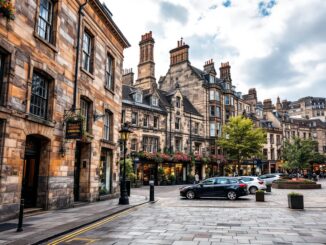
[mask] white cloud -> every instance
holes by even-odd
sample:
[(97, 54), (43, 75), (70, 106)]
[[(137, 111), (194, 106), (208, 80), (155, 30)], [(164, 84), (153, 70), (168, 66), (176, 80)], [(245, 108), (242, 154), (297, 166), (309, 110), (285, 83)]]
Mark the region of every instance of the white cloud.
[[(232, 68), (232, 74), (233, 82), (241, 92), (246, 93), (250, 87), (256, 87), (260, 99), (270, 98), (275, 99), (279, 94), (282, 98), (295, 99), (304, 96), (326, 96), (326, 89), (320, 85), (326, 84), (325, 72), (326, 56), (326, 10), (326, 0), (278, 0), (275, 5), (268, 9), (268, 16), (263, 16), (259, 6), (260, 1), (268, 4), (272, 0), (231, 0), (231, 7), (223, 7), (224, 0), (186, 0), (180, 1), (164, 0), (140, 0), (136, 1), (120, 0), (105, 0), (106, 4), (113, 13), (114, 20), (133, 46), (125, 51), (125, 68), (133, 67), (136, 74), (139, 57), (139, 49), (138, 45), (141, 35), (152, 30), (155, 40), (156, 77), (163, 75), (167, 72), (169, 65), (169, 51), (176, 46), (177, 41), (182, 36), (187, 44), (191, 42), (190, 51), (190, 62), (201, 69), (205, 61), (213, 58), (218, 69), (220, 62), (230, 61)], [(175, 6), (183, 13), (162, 11), (162, 3), (169, 6)]]

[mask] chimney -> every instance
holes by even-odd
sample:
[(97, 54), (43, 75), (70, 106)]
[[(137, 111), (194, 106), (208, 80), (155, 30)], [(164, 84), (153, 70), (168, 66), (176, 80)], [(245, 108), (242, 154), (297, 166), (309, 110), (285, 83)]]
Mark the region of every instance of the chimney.
[(209, 59), (211, 60), (206, 61), (204, 65), (204, 71), (208, 74), (212, 74), (210, 75), (216, 76), (217, 74), (215, 69), (215, 65), (214, 64), (213, 59)]
[(229, 62), (225, 62), (227, 63), (221, 63), (220, 72), (220, 78), (223, 80), (225, 80), (231, 83), (232, 82), (230, 70), (231, 66), (230, 67)]
[(263, 102), (263, 110), (266, 111), (272, 111), (274, 107), (273, 106), (271, 99), (265, 99)]
[(177, 42), (177, 47), (171, 50), (170, 53), (170, 66), (171, 66), (185, 62), (189, 62), (189, 46), (184, 43), (183, 38), (181, 38), (181, 40)]
[(282, 105), (280, 101), (280, 97), (278, 96), (277, 98), (276, 109), (279, 113), (282, 109)]
[(249, 94), (251, 98), (256, 99), (257, 99), (257, 93), (255, 88), (250, 88), (248, 94)]
[(155, 42), (152, 36), (152, 31), (148, 32), (141, 36), (141, 41), (139, 42), (140, 50), (140, 59), (139, 64), (142, 64), (150, 61), (153, 62), (154, 62), (154, 44)]
[(132, 70), (132, 68), (128, 69), (124, 69), (123, 72), (122, 79), (123, 85), (133, 86), (134, 80), (134, 74)]

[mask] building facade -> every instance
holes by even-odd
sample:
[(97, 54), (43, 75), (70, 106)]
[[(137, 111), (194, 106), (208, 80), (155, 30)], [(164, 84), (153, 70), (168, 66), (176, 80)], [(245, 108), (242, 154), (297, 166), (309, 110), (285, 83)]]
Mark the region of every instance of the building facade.
[[(109, 193), (113, 195), (118, 192), (118, 164), (119, 154), (117, 142), (119, 137), (121, 110), (123, 50), (130, 45), (112, 19), (110, 11), (97, 0), (91, 0), (82, 5), (77, 0), (69, 1), (36, 0), (28, 1), (15, 1), (16, 19), (10, 22), (3, 18), (0, 19), (1, 90), (0, 125), (0, 219), (11, 218), (17, 214), (21, 197), (25, 199), (25, 207), (51, 209), (72, 207), (76, 201), (96, 201), (101, 193)], [(70, 120), (81, 119), (81, 137), (76, 140), (66, 139), (65, 130)]]

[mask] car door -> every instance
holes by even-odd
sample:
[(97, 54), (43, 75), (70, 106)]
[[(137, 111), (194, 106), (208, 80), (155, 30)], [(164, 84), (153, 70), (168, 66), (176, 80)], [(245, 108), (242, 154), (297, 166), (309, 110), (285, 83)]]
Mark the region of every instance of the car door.
[(215, 184), (215, 180), (214, 178), (210, 178), (205, 180), (200, 183), (200, 196), (207, 197), (214, 196), (215, 192), (215, 188), (214, 190)]
[(215, 181), (216, 185), (215, 183), (215, 195), (220, 197), (224, 197), (225, 196), (228, 189), (229, 183), (228, 179), (226, 178), (220, 177), (222, 178), (216, 178)]

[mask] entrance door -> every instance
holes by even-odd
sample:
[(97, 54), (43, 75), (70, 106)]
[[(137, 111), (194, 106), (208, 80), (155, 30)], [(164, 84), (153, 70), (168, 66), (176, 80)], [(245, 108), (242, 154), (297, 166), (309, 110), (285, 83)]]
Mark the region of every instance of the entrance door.
[(25, 203), (25, 207), (29, 208), (30, 207), (34, 207), (36, 206), (37, 194), (37, 190), (38, 176), (39, 166), (37, 156), (25, 156), (24, 165), (23, 179), (22, 190), (22, 198), (24, 199)]
[(75, 156), (74, 174), (74, 201), (79, 201), (80, 185), (80, 174), (81, 166), (80, 168), (81, 162), (81, 146), (79, 142), (78, 141), (76, 145)]

